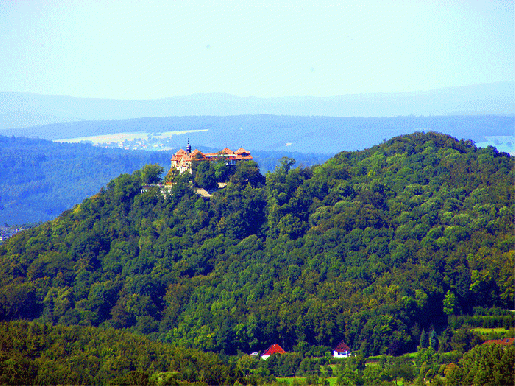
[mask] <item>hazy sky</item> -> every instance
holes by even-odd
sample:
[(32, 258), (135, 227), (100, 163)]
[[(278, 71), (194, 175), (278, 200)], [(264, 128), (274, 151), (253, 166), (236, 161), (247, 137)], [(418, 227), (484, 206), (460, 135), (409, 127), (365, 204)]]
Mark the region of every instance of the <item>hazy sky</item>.
[(242, 96), (286, 96), (299, 95), (328, 96), (356, 93), (427, 90), (444, 87), (514, 80), (515, 34), (514, 1), (502, 0), (369, 1), (363, 0), (335, 1), (274, 1), (104, 0), (0, 0), (0, 91), (20, 91), (88, 97), (124, 99), (150, 99), (209, 92), (224, 92)]

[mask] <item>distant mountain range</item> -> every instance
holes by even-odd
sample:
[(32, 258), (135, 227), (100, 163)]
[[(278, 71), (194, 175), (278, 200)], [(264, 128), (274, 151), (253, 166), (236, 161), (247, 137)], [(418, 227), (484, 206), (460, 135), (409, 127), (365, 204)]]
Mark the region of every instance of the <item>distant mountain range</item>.
[(391, 137), (422, 131), (434, 131), (451, 135), (459, 139), (471, 139), (477, 142), (486, 142), (493, 138), (511, 138), (515, 124), (515, 116), (479, 115), (418, 117), (414, 116), (377, 118), (314, 117), (278, 115), (242, 115), (238, 116), (205, 116), (140, 118), (124, 120), (108, 120), (59, 123), (33, 127), (1, 130), (0, 134), (21, 137), (36, 137), (53, 140), (100, 136), (109, 134), (143, 132), (154, 134), (171, 131), (180, 131), (184, 134), (174, 134), (166, 144), (171, 152), (185, 147), (188, 137), (193, 147), (207, 147), (217, 149), (227, 147), (236, 149), (242, 147), (251, 151), (272, 151), (334, 154), (341, 151), (351, 151), (364, 149)]
[(454, 88), (447, 88), (421, 92), (353, 94), (327, 97), (276, 97), (272, 98), (242, 97), (221, 93), (197, 94), (154, 100), (115, 100), (43, 95), (27, 93), (5, 92), (0, 93), (0, 129), (19, 128), (56, 123), (87, 120), (117, 120), (146, 117), (197, 116), (221, 116), (265, 114), (299, 116), (356, 117), (389, 117), (415, 115), (512, 115), (515, 111), (515, 82), (500, 82), (496, 83), (476, 85)]

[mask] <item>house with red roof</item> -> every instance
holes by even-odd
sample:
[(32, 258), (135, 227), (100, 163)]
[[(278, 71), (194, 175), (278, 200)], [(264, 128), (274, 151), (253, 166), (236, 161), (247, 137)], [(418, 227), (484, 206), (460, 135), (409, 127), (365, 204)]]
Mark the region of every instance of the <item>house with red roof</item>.
[(220, 152), (214, 153), (204, 153), (196, 149), (192, 151), (188, 140), (188, 144), (185, 150), (181, 149), (172, 156), (171, 163), (171, 167), (178, 170), (181, 173), (188, 171), (191, 173), (192, 169), (192, 163), (196, 161), (201, 161), (205, 160), (212, 161), (216, 161), (223, 159), (227, 165), (236, 165), (239, 161), (252, 160), (253, 158), (249, 151), (241, 148), (234, 152), (228, 148), (224, 148)]
[(286, 353), (282, 347), (280, 345), (276, 344), (272, 344), (261, 356), (261, 359), (265, 359), (264, 360), (268, 359), (271, 355), (276, 354), (284, 354)]
[(337, 347), (333, 349), (333, 357), (336, 358), (347, 358), (351, 356), (351, 350), (347, 344), (342, 340), (338, 345)]
[(485, 345), (496, 344), (504, 346), (514, 345), (515, 343), (515, 338), (502, 338), (504, 339), (488, 340), (483, 343)]

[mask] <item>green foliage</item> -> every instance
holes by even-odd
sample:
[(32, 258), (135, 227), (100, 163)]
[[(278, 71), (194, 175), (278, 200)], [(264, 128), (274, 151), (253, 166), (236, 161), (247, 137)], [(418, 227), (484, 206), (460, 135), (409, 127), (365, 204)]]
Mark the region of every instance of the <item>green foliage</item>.
[(480, 345), (467, 352), (457, 365), (449, 366), (446, 375), (446, 385), (471, 385), (475, 386), (490, 385), (512, 385), (515, 378), (515, 346), (504, 347), (496, 344), (490, 345)]
[(141, 170), (141, 180), (142, 184), (155, 184), (161, 181), (161, 174), (163, 173), (164, 169), (164, 168), (157, 164), (146, 164)]
[[(280, 355), (274, 354), (265, 361), (261, 359), (256, 367), (266, 369), (265, 371), (277, 377), (291, 377), (296, 375), (297, 372), (300, 375), (306, 375), (304, 363), (307, 359), (303, 359), (301, 355), (297, 353), (289, 353)], [(320, 364), (316, 361), (314, 361), (317, 373), (319, 372)]]
[[(513, 192), (514, 163), (508, 155), (475, 148), (472, 144), (435, 133), (420, 133), (395, 138), (361, 152), (342, 152), (321, 166), (294, 169), (293, 159), (285, 159), (277, 169), (263, 177), (254, 162), (240, 163), (225, 188), (217, 191), (207, 201), (196, 194), (189, 180), (201, 185), (226, 174), (220, 164), (199, 165), (195, 175), (175, 175), (170, 194), (162, 195), (158, 190), (141, 193), (141, 185), (160, 173), (155, 165), (131, 174), (122, 174), (94, 196), (62, 214), (59, 218), (18, 234), (0, 246), (0, 320), (32, 319), (60, 324), (122, 328), (164, 342), (228, 354), (257, 351), (277, 342), (288, 351), (296, 346), (321, 355), (344, 339), (353, 351), (361, 351), (363, 355), (384, 354), (400, 355), (420, 347), (441, 351), (470, 349), (476, 338), (465, 330), (445, 331), (449, 324), (475, 312), (473, 307), (506, 310), (513, 304), (514, 284), (513, 216), (515, 212)], [(504, 314), (483, 317), (506, 318)]]
[(192, 167), (193, 171), (194, 180), (194, 184), (199, 187), (209, 190), (215, 188), (217, 185), (217, 181), (213, 164), (209, 161), (200, 161), (198, 162), (194, 162)]
[(41, 385), (72, 384), (148, 385), (199, 384), (231, 384), (240, 379), (234, 367), (223, 363), (215, 354), (186, 349), (150, 341), (147, 338), (111, 329), (104, 330), (95, 328), (54, 326), (31, 322), (20, 321), (0, 324), (0, 383), (5, 384)]
[(450, 349), (454, 351), (465, 352), (471, 349), (475, 346), (481, 343), (480, 337), (472, 331), (466, 328), (462, 328), (450, 333)]
[(430, 334), (429, 341), (429, 347), (436, 351), (438, 348), (438, 339), (435, 330), (432, 330)]
[(444, 313), (448, 315), (453, 315), (455, 306), (456, 298), (454, 294), (454, 293), (449, 290), (448, 290), (444, 300), (443, 303), (443, 309)]
[[(364, 358), (360, 355), (343, 360), (337, 367), (335, 372), (337, 376), (336, 385), (355, 385), (376, 384), (379, 379), (375, 377), (371, 378), (369, 373), (365, 378), (365, 371), (366, 367)], [(364, 383), (368, 381), (373, 383)]]
[(70, 144), (50, 142), (46, 140), (0, 136), (0, 223), (8, 222), (9, 224), (34, 223), (57, 217), (60, 213), (78, 203), (85, 197), (93, 195), (104, 185), (121, 173), (129, 173), (148, 164), (147, 169), (158, 165), (169, 165), (170, 155), (163, 152), (129, 151), (118, 149), (106, 149), (82, 143)]
[(425, 331), (426, 330), (422, 330), (422, 332), (420, 336), (419, 345), (420, 348), (422, 349), (427, 348), (429, 347), (429, 343), (428, 336)]

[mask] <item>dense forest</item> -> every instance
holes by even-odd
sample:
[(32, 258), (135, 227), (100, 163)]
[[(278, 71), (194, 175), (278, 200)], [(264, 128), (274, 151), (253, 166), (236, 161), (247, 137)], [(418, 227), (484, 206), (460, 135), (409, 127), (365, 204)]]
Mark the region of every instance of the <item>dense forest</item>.
[[(284, 158), (276, 169), (263, 176), (255, 162), (240, 163), (235, 170), (225, 170), (222, 164), (198, 163), (192, 175), (168, 173), (166, 178), (174, 182), (170, 192), (165, 195), (157, 188), (141, 193), (141, 186), (164, 178), (160, 165), (149, 165), (130, 174), (123, 174), (106, 185), (100, 192), (46, 223), (18, 234), (0, 247), (0, 321), (27, 319), (46, 325), (99, 327), (102, 332), (120, 329), (148, 337), (153, 341), (228, 355), (262, 350), (276, 342), (288, 351), (305, 352), (320, 346), (322, 352), (344, 340), (351, 348), (365, 356), (384, 354), (399, 355), (425, 347), (443, 351), (468, 351), (477, 337), (460, 327), (465, 323), (486, 327), (513, 327), (513, 316), (510, 312), (514, 299), (514, 161), (509, 155), (491, 148), (477, 149), (474, 143), (431, 132), (396, 137), (364, 151), (340, 153), (322, 165), (296, 168), (294, 159)], [(229, 180), (227, 186), (206, 199), (196, 194), (194, 189), (221, 179)]]
[(132, 152), (113, 149), (103, 149), (87, 144), (66, 144), (54, 143), (47, 140), (0, 136), (0, 222), (11, 224), (34, 223), (51, 219), (56, 217), (65, 210), (79, 203), (85, 198), (94, 194), (109, 181), (124, 172), (131, 172), (149, 163), (169, 164), (169, 154), (142, 151)]
[[(67, 209), (79, 203), (86, 197), (94, 195), (99, 189), (121, 173), (131, 173), (147, 164), (159, 164), (168, 168), (173, 152), (129, 151), (121, 149), (108, 149), (96, 147), (86, 143), (55, 143), (48, 140), (29, 138), (0, 136), (0, 224), (18, 225), (25, 224), (32, 224), (53, 219)], [(292, 156), (292, 153), (280, 152), (252, 152), (262, 171), (273, 170), (279, 159), (286, 155)], [(305, 154), (295, 153), (295, 157), (304, 165), (309, 166), (326, 160), (331, 156), (320, 154)]]
[(92, 327), (69, 327), (21, 321), (12, 323), (0, 323), (0, 383), (16, 385), (56, 385), (60, 384), (81, 385), (147, 385), (210, 384), (215, 385), (232, 384), (236, 381), (247, 382), (241, 372), (237, 370), (236, 366), (223, 363), (216, 354), (181, 348), (150, 341), (147, 338), (112, 329), (103, 330)]

